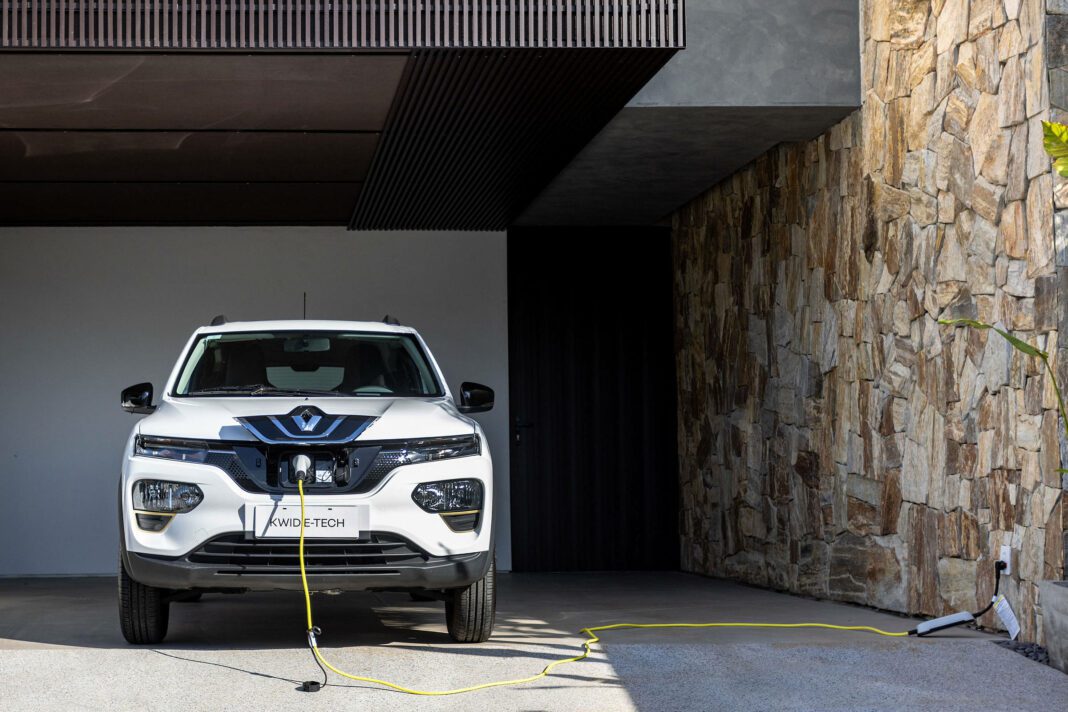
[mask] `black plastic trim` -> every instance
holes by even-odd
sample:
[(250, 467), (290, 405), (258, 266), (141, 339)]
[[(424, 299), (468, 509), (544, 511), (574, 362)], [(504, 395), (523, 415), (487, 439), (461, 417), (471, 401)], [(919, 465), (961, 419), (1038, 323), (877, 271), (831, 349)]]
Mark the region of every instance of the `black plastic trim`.
[[(465, 587), (485, 577), (492, 560), (491, 551), (459, 555), (438, 557), (423, 554), (413, 561), (342, 567), (309, 567), (307, 579), (312, 590), (336, 589), (352, 591), (373, 590), (447, 589)], [(143, 584), (168, 589), (303, 590), (298, 566), (263, 566), (255, 567), (227, 564), (196, 563), (190, 560), (197, 552), (181, 558), (162, 557), (123, 551), (128, 573), (133, 579)], [(274, 545), (284, 544), (286, 540), (277, 540)], [(327, 540), (312, 540), (320, 544)]]
[[(258, 441), (189, 441), (147, 435), (138, 438), (169, 442), (175, 444), (206, 445), (209, 457), (202, 463), (195, 463), (214, 467), (227, 475), (244, 491), (262, 494), (278, 494), (295, 492), (296, 484), (281, 481), (280, 458), (299, 450), (311, 453), (331, 453), (345, 470), (339, 484), (329, 487), (313, 487), (305, 489), (308, 496), (340, 494), (363, 494), (372, 490), (397, 468), (416, 463), (389, 462), (401, 450), (451, 443), (457, 440), (478, 437), (466, 434), (431, 438), (357, 441), (343, 445), (301, 444), (267, 445)], [(478, 456), (481, 452), (481, 446), (478, 453), (449, 459)], [(165, 459), (142, 455), (134, 455), (151, 459)]]
[(454, 532), (460, 533), (474, 531), (477, 527), (481, 518), (481, 510), (477, 511), (457, 514), (441, 513), (441, 517), (447, 526)]

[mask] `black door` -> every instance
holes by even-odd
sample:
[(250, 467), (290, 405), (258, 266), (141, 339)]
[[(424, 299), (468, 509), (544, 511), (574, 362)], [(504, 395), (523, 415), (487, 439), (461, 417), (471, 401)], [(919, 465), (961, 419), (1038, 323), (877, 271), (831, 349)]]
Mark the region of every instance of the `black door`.
[(677, 457), (671, 249), (669, 229), (524, 228), (511, 230), (508, 235), (511, 446), (512, 567), (517, 571), (569, 571), (677, 569), (679, 558)]

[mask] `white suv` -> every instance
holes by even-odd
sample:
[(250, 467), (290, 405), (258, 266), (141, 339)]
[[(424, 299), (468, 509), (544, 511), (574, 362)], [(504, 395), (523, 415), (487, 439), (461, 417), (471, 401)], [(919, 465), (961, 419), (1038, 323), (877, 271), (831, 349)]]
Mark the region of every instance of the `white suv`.
[(436, 363), (416, 330), (389, 323), (316, 321), (274, 321), (230, 323), (219, 318), (194, 333), (169, 378), (158, 406), (152, 405), (153, 385), (142, 383), (122, 391), (122, 409), (150, 416), (138, 422), (126, 446), (120, 486), (120, 620), (125, 639), (136, 644), (159, 643), (166, 635), (170, 602), (196, 600), (204, 591), (301, 590), (298, 555), (299, 514), (298, 479), (306, 484), (305, 550), (309, 585), (315, 591), (364, 590), (410, 591), (414, 597), (444, 599), (448, 631), (457, 642), (484, 642), (494, 624), (495, 596), (492, 520), (492, 463), (481, 426), (464, 414), (487, 411), (494, 405), (491, 388), (464, 382), (456, 405)]

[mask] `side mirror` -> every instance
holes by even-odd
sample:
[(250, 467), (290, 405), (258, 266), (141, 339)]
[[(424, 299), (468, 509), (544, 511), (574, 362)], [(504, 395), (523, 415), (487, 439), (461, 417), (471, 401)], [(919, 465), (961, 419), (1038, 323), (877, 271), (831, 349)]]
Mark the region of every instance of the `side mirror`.
[(493, 389), (481, 384), (469, 382), (463, 382), (460, 389), (460, 402), (457, 409), (462, 413), (477, 413), (489, 411), (493, 408), (495, 395)]
[(128, 387), (121, 392), (121, 408), (128, 413), (139, 414), (150, 414), (156, 410), (156, 406), (152, 405), (153, 387), (151, 383), (145, 382)]

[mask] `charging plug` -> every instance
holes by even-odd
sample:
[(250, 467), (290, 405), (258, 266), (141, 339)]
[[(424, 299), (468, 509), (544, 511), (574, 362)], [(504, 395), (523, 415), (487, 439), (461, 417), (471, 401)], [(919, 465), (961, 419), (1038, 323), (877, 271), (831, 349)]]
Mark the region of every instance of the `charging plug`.
[(290, 462), (290, 467), (293, 474), (293, 482), (300, 481), (310, 485), (315, 483), (315, 476), (314, 463), (311, 457), (304, 453), (293, 456)]
[(933, 632), (973, 621), (974, 619), (973, 615), (968, 612), (960, 612), (923, 622), (915, 628), (915, 633), (918, 636), (923, 636)]
[(301, 691), (306, 692), (316, 692), (320, 691), (321, 687), (321, 683), (317, 681), (304, 681), (301, 685)]
[(1007, 576), (1011, 575), (1011, 567), (1012, 553), (1011, 546), (1007, 545), (1002, 545), (1000, 548), (999, 562), (1005, 565), (999, 567), (1002, 573)]

